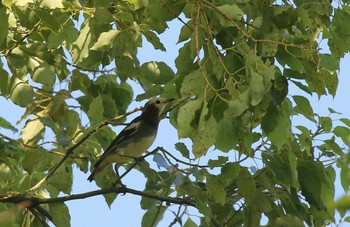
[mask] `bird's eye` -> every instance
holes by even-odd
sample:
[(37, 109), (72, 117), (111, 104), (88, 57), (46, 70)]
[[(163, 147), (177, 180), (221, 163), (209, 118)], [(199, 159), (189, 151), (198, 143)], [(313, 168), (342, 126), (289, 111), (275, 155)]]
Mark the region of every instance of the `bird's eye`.
[(156, 104), (160, 104), (160, 100), (158, 100), (157, 99)]

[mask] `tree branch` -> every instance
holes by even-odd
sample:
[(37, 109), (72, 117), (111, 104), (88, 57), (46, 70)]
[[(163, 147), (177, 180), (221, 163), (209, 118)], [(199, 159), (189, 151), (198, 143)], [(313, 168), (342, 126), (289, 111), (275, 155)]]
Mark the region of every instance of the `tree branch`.
[(141, 191), (125, 187), (109, 187), (109, 188), (92, 191), (79, 194), (75, 194), (71, 195), (54, 198), (46, 198), (30, 197), (23, 195), (0, 195), (0, 202), (7, 203), (15, 203), (15, 204), (23, 202), (31, 202), (32, 206), (35, 207), (41, 204), (60, 203), (73, 200), (84, 199), (95, 196), (99, 195), (103, 195), (112, 193), (121, 194), (131, 194), (149, 198), (170, 203), (177, 204), (181, 204), (190, 206), (195, 207), (195, 203), (192, 199), (188, 198), (182, 198), (168, 197), (146, 192)]

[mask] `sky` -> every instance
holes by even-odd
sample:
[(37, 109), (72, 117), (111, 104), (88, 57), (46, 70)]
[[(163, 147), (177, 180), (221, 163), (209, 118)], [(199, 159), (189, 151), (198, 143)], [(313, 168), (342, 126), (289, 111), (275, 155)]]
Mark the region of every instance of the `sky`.
[[(102, 196), (92, 197), (82, 200), (75, 200), (65, 203), (68, 205), (71, 217), (71, 226), (103, 226), (107, 227), (118, 226), (140, 226), (142, 217), (144, 212), (140, 207), (140, 197), (128, 194), (118, 197), (109, 209)], [(341, 113), (341, 117), (350, 118), (349, 94), (350, 78), (348, 74), (350, 70), (350, 58), (348, 54), (341, 62), (339, 78), (339, 84), (336, 97), (334, 99), (330, 96), (318, 98), (316, 94), (309, 98), (315, 112), (322, 116), (329, 115), (328, 106)], [(161, 40), (167, 49), (167, 52), (156, 51), (150, 44), (145, 43), (143, 47), (139, 49), (139, 59), (141, 64), (148, 61), (164, 61), (176, 72), (174, 64), (175, 59), (178, 53), (178, 49), (181, 45), (176, 45), (181, 24), (177, 22), (171, 22), (167, 31), (161, 35)], [(170, 125), (168, 119), (164, 119), (160, 124), (158, 135), (154, 143), (149, 150), (152, 150), (158, 146), (161, 146), (175, 155), (180, 156), (179, 152), (175, 150), (174, 144), (179, 142), (176, 130)], [(85, 174), (75, 167), (74, 170), (73, 189), (72, 194), (81, 193), (99, 189), (94, 182), (91, 183), (86, 180), (90, 173)], [(23, 113), (24, 109), (16, 106), (2, 97), (0, 97), (0, 116), (8, 120), (14, 125)], [(136, 170), (132, 170), (123, 181), (128, 187), (143, 191), (146, 180), (143, 175)], [(168, 211), (164, 215), (168, 217), (158, 226), (168, 226), (173, 220), (174, 216)], [(141, 87), (136, 82), (132, 82), (135, 96), (142, 93)], [(337, 186), (336, 199), (345, 194), (338, 180)], [(0, 132), (11, 137), (18, 137), (20, 134), (14, 134), (8, 130), (0, 129)], [(134, 102), (130, 105), (129, 110), (142, 106), (145, 102)], [(306, 94), (297, 89), (292, 88), (289, 94)], [(217, 151), (211, 149), (208, 156), (214, 157), (218, 155)], [(141, 113), (137, 112), (128, 117), (127, 123)], [(122, 130), (123, 126), (118, 126), (113, 128), (117, 133)], [(177, 206), (169, 208), (176, 212)], [(180, 141), (188, 144), (188, 140)], [(147, 159), (152, 163), (152, 158)], [(252, 162), (251, 165), (256, 165)], [(193, 209), (193, 214), (196, 214)]]

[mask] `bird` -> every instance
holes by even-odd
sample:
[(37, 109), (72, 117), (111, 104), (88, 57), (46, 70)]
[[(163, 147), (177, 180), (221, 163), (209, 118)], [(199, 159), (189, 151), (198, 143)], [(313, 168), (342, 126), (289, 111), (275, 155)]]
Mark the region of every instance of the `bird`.
[(116, 137), (107, 148), (103, 154), (94, 165), (92, 173), (88, 178), (90, 182), (94, 180), (95, 176), (106, 167), (113, 163), (116, 163), (115, 170), (123, 164), (141, 156), (153, 143), (156, 137), (159, 123), (161, 119), (161, 115), (168, 103), (172, 102), (175, 99), (168, 99), (157, 97), (149, 100), (142, 109), (142, 114), (130, 122)]

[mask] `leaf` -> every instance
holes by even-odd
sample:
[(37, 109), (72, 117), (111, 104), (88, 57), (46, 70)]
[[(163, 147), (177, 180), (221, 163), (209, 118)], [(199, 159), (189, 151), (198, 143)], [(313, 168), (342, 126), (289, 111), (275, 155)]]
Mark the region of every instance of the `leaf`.
[(144, 85), (143, 80), (147, 80), (149, 82), (153, 85), (154, 84), (162, 85), (168, 82), (173, 79), (175, 75), (173, 71), (166, 63), (162, 62), (150, 61), (152, 62), (145, 62), (145, 63), (141, 65), (140, 69), (143, 76), (139, 76), (139, 80), (140, 78), (142, 85), (143, 83)]
[(64, 203), (49, 203), (49, 209), (53, 220), (52, 221), (55, 226), (66, 227), (70, 227), (70, 216), (68, 208)]
[(256, 188), (255, 181), (253, 177), (250, 173), (246, 168), (242, 167), (237, 177), (238, 194), (244, 198), (247, 202), (248, 203), (252, 203), (253, 201), (254, 196)]
[(161, 42), (158, 36), (153, 32), (149, 30), (143, 30), (142, 33), (146, 38), (148, 42), (152, 44), (155, 49), (159, 50), (166, 51), (166, 49), (162, 43)]
[[(1, 9), (0, 7), (0, 21), (2, 22), (1, 27), (2, 25), (2, 29), (0, 31), (0, 48), (2, 49), (3, 44), (6, 40), (6, 36), (7, 38), (9, 24), (8, 22), (9, 14), (6, 7), (2, 7)], [(3, 70), (1, 67), (0, 70)]]
[(224, 164), (227, 163), (228, 159), (228, 157), (220, 156), (219, 156), (217, 160), (212, 160), (211, 158), (208, 162), (208, 164), (210, 167), (212, 169), (216, 167), (219, 167)]
[(191, 126), (191, 122), (196, 118), (196, 112), (201, 106), (203, 102), (203, 100), (199, 99), (195, 100), (192, 100), (188, 102), (184, 105), (179, 108), (179, 111), (177, 119), (178, 127), (178, 134), (179, 138), (182, 138), (189, 137), (195, 129)]
[(255, 106), (259, 104), (268, 90), (265, 88), (264, 84), (264, 80), (263, 76), (258, 73), (251, 71), (251, 76), (249, 84), (249, 93), (251, 100), (251, 102), (250, 102), (252, 106)]
[(228, 118), (228, 119), (237, 117), (243, 114), (243, 112), (249, 108), (249, 90), (247, 90), (242, 93), (235, 99), (230, 101), (228, 105), (229, 108), (226, 110), (224, 114), (224, 118)]
[(24, 170), (31, 174), (32, 174), (35, 172), (43, 172), (47, 170), (48, 163), (48, 158), (47, 154), (49, 154), (44, 150), (33, 150), (35, 151), (27, 152), (26, 153), (24, 158), (22, 161), (22, 166)]
[(157, 226), (158, 223), (163, 219), (164, 213), (166, 209), (166, 207), (164, 206), (158, 207), (160, 206), (153, 206), (153, 207), (148, 210), (147, 210), (142, 219), (142, 227), (149, 227), (151, 222), (154, 225), (152, 226)]
[(103, 106), (102, 98), (100, 95), (93, 99), (89, 106), (88, 115), (90, 120), (93, 121), (99, 122), (103, 120), (104, 107)]
[(31, 77), (35, 82), (40, 83), (44, 85), (51, 86), (55, 83), (56, 77), (55, 73), (55, 69), (53, 65), (50, 65), (45, 61), (35, 58), (29, 58), (29, 67), (31, 68), (32, 72)]
[[(332, 119), (329, 117), (320, 117), (319, 120), (321, 126), (324, 131), (324, 132), (329, 133), (332, 129)], [(349, 126), (350, 128), (350, 125)]]
[(341, 168), (340, 172), (340, 176), (341, 184), (343, 188), (345, 193), (349, 190), (350, 182), (350, 169), (348, 167), (344, 167), (342, 168)]
[(194, 72), (198, 73), (197, 70), (193, 72), (192, 71), (195, 55), (192, 54), (191, 46), (193, 42), (192, 40), (186, 43), (185, 43), (183, 47), (179, 49), (179, 53), (178, 56), (175, 61), (175, 64), (178, 71), (177, 73), (181, 75), (186, 75), (190, 73), (194, 73)]
[(346, 127), (340, 126), (338, 126), (333, 129), (333, 133), (337, 136), (341, 138), (343, 142), (347, 145), (350, 143), (350, 129)]
[(321, 197), (323, 177), (323, 166), (320, 162), (312, 161), (305, 161), (302, 160), (298, 161), (298, 168), (299, 180), (301, 187), (302, 193), (305, 197), (306, 201), (312, 205), (316, 206), (318, 209), (322, 209), (324, 206), (322, 202)]
[(117, 38), (120, 33), (120, 31), (118, 30), (108, 30), (110, 31), (101, 33), (98, 39), (90, 49), (93, 50), (105, 50), (112, 47), (113, 45), (114, 40)]
[(64, 6), (62, 2), (62, 0), (42, 0), (40, 4), (40, 7), (48, 9), (51, 9), (64, 8)]
[(297, 104), (296, 109), (297, 109), (299, 113), (303, 114), (305, 117), (309, 117), (312, 118), (314, 114), (313, 110), (309, 102), (304, 96), (299, 96), (296, 95), (292, 96), (296, 104)]
[(287, 214), (281, 217), (277, 217), (275, 221), (274, 221), (272, 226), (277, 227), (304, 227), (304, 224), (302, 220), (295, 216), (290, 214)]
[(25, 144), (27, 144), (34, 140), (39, 138), (39, 135), (43, 132), (44, 128), (44, 126), (37, 116), (34, 116), (32, 119), (27, 121), (21, 133), (24, 145)]
[(332, 73), (336, 72), (339, 68), (339, 63), (340, 65), (339, 58), (335, 57), (330, 54), (320, 54), (320, 63), (323, 67), (327, 69)]
[(276, 146), (280, 148), (284, 144), (291, 132), (290, 125), (290, 117), (289, 102), (284, 101), (282, 104), (282, 111), (277, 109), (275, 105), (271, 104), (269, 106), (265, 115), (262, 120), (262, 124), (261, 125), (264, 132), (265, 133), (266, 133), (268, 137)]
[(215, 143), (216, 148), (225, 152), (227, 152), (230, 150), (234, 148), (237, 143), (238, 139), (238, 130), (239, 130), (234, 123), (230, 120), (226, 118), (222, 118), (219, 122), (217, 128), (218, 126), (217, 133), (217, 137)]
[(239, 173), (241, 168), (239, 164), (234, 162), (227, 162), (221, 169), (221, 174), (219, 175), (223, 176), (226, 181), (226, 185), (228, 185), (232, 183), (232, 181), (235, 181)]
[(192, 30), (194, 29), (190, 29), (193, 27), (193, 23), (192, 20), (190, 20), (184, 25), (183, 25), (180, 31), (179, 37), (177, 43), (178, 44), (191, 38), (192, 35), (194, 31)]
[(16, 129), (13, 125), (12, 127), (12, 124), (5, 119), (1, 117), (0, 118), (0, 128), (3, 128), (8, 129), (15, 133), (18, 132), (17, 127)]
[(2, 64), (0, 64), (1, 68), (0, 66), (0, 91), (1, 95), (5, 97), (6, 99), (8, 96), (8, 88), (10, 80), (10, 77), (7, 71), (4, 70)]
[[(350, 119), (346, 118), (340, 118), (339, 120), (350, 128)], [(330, 118), (329, 120), (331, 120)]]
[(191, 220), (193, 219), (188, 218), (183, 227), (197, 227), (197, 224), (193, 221)]
[(208, 120), (206, 120), (204, 124), (205, 124), (204, 129), (201, 131), (197, 131), (197, 134), (192, 137), (193, 144), (192, 149), (196, 159), (204, 155), (207, 151), (214, 143), (216, 139), (217, 133), (217, 123), (214, 117), (210, 116)]
[(61, 191), (66, 194), (70, 194), (72, 190), (73, 179), (72, 166), (68, 165), (64, 165), (66, 166), (63, 166), (58, 169), (57, 170), (54, 175), (53, 175), (48, 179), (48, 183), (53, 186), (59, 191)]
[(217, 203), (221, 204), (222, 206), (225, 204), (226, 200), (226, 194), (225, 181), (218, 176), (207, 174), (206, 177), (206, 182), (207, 180), (206, 187), (206, 191), (208, 195), (208, 197), (215, 201)]
[(189, 151), (184, 143), (180, 142), (176, 143), (175, 146), (176, 150), (180, 151), (180, 153), (181, 153), (183, 157), (188, 158), (189, 158)]
[(79, 35), (76, 40), (72, 43), (72, 62), (73, 64), (77, 64), (81, 62), (86, 58), (89, 56), (89, 48), (91, 44), (92, 40), (92, 32), (90, 26), (90, 21), (89, 19), (84, 21), (84, 23)]
[[(228, 4), (224, 4), (226, 5), (217, 6), (217, 9), (226, 16), (230, 19), (240, 20), (244, 14), (242, 10), (235, 4), (230, 5)], [(225, 19), (227, 22), (227, 18), (223, 17), (220, 21), (221, 24), (224, 25), (226, 24)]]
[(180, 91), (182, 97), (190, 97), (194, 96), (201, 97), (204, 95), (204, 91), (205, 85), (204, 81), (203, 76), (207, 76), (202, 74), (200, 70), (196, 70), (185, 76), (181, 86)]
[(10, 95), (11, 100), (16, 104), (22, 107), (26, 107), (32, 102), (34, 95), (34, 93), (33, 88), (26, 83), (18, 80), (12, 91)]

